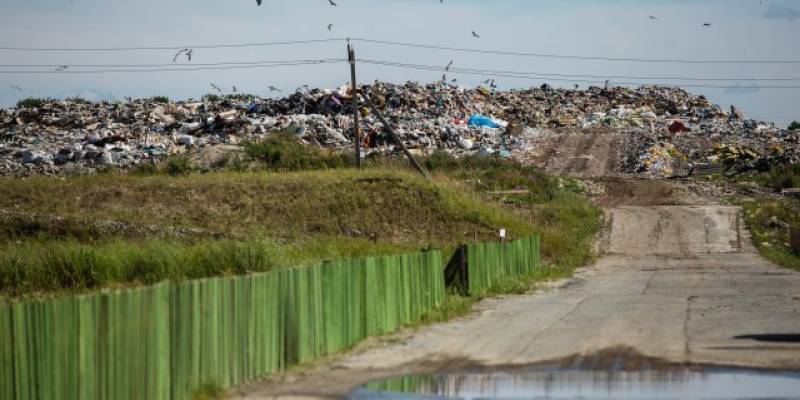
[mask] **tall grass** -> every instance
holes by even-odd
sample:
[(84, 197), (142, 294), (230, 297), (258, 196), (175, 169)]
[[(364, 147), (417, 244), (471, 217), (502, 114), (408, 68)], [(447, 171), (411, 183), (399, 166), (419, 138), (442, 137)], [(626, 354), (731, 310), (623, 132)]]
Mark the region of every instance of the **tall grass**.
[(361, 240), (330, 238), (318, 238), (307, 243), (283, 244), (269, 240), (233, 241), (202, 241), (190, 244), (166, 241), (151, 241), (139, 242), (118, 240), (91, 244), (74, 241), (28, 241), (9, 243), (0, 246), (0, 297), (16, 297), (30, 294), (84, 291), (119, 285), (147, 285), (167, 279), (179, 280), (263, 272), (278, 268), (293, 267), (342, 258), (384, 255), (410, 251), (412, 247), (387, 244), (378, 244)]

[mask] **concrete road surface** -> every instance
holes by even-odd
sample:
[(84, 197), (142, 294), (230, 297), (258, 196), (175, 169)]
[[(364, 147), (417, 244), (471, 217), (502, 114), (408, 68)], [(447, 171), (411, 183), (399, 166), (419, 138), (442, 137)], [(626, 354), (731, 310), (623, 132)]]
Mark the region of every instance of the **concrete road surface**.
[(800, 273), (774, 266), (757, 255), (743, 226), (738, 207), (712, 206), (621, 206), (607, 210), (608, 227), (598, 243), (604, 255), (592, 266), (582, 269), (574, 278), (533, 294), (485, 301), (478, 305), (478, 311), (469, 317), (431, 327), (346, 357), (332, 364), (311, 371), (236, 389), (233, 397), (253, 399), (272, 398), (341, 397), (360, 384), (375, 378), (412, 373), (455, 370), (469, 366), (521, 366), (549, 360), (592, 360), (592, 355), (619, 349), (668, 362), (731, 365), (771, 368), (800, 369), (800, 345), (784, 335), (789, 341), (762, 341), (738, 336), (800, 333)]

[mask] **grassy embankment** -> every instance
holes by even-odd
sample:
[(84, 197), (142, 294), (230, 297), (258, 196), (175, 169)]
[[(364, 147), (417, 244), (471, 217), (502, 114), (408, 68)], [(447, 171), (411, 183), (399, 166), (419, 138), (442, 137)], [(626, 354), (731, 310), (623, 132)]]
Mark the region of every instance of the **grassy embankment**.
[[(102, 288), (149, 284), (166, 279), (188, 279), (255, 272), (314, 263), (328, 259), (393, 254), (432, 246), (449, 250), (462, 242), (495, 240), (498, 229), (505, 228), (513, 238), (536, 232), (542, 233), (543, 258), (552, 268), (542, 273), (558, 275), (586, 262), (590, 256), (590, 241), (597, 228), (599, 211), (588, 203), (574, 185), (510, 161), (476, 157), (463, 160), (437, 155), (425, 160), (435, 176), (429, 181), (390, 161), (373, 161), (362, 171), (349, 168), (345, 158), (297, 146), (289, 139), (277, 136), (269, 143), (251, 145), (246, 153), (218, 165), (216, 171), (196, 171), (187, 160), (174, 159), (157, 167), (146, 167), (133, 174), (110, 173), (83, 177), (12, 179), (0, 180), (0, 297), (33, 296), (96, 290)], [(530, 194), (496, 196), (486, 191), (529, 188)], [(516, 284), (503, 285), (497, 291), (510, 292)]]
[[(762, 255), (777, 264), (786, 267), (800, 270), (800, 254), (792, 251), (789, 245), (789, 227), (800, 228), (800, 200), (796, 197), (784, 197), (773, 195), (758, 195), (753, 198), (739, 202), (745, 210), (745, 218), (748, 226), (752, 232), (754, 244)], [(783, 189), (800, 187), (800, 164), (776, 167), (766, 173), (754, 173), (744, 177), (739, 177), (739, 181), (749, 181), (778, 193)]]

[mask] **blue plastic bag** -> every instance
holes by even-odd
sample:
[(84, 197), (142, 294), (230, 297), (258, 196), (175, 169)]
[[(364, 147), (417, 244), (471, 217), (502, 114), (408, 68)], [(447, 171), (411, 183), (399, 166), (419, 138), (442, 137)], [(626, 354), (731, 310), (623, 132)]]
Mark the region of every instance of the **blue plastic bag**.
[(496, 123), (493, 119), (487, 116), (479, 114), (475, 114), (470, 117), (468, 121), (468, 125), (472, 127), (475, 126), (480, 127), (497, 128), (502, 127)]

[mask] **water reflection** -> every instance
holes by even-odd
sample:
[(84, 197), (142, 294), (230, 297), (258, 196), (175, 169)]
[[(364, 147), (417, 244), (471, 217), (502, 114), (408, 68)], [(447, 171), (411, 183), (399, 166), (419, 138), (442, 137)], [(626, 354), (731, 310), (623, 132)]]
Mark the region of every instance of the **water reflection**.
[(800, 373), (777, 373), (724, 369), (698, 371), (680, 369), (676, 370), (614, 371), (529, 371), (518, 373), (476, 373), (453, 375), (436, 375), (401, 377), (368, 384), (352, 393), (350, 399), (569, 399), (640, 399), (644, 400), (681, 399), (800, 399)]

